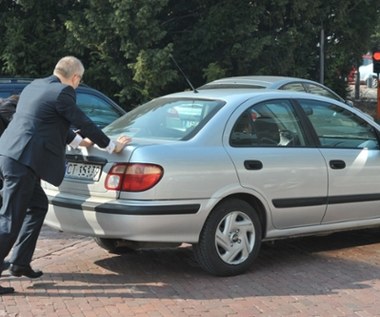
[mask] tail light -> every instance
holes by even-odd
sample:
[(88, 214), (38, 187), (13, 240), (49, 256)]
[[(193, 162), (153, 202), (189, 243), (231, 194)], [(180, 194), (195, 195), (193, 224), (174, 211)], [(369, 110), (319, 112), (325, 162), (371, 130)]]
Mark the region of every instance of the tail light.
[(106, 177), (105, 184), (106, 189), (111, 190), (124, 191), (135, 192), (144, 191), (149, 189), (156, 185), (161, 179), (163, 174), (163, 170), (161, 166), (153, 164), (139, 163), (120, 163), (113, 166)]

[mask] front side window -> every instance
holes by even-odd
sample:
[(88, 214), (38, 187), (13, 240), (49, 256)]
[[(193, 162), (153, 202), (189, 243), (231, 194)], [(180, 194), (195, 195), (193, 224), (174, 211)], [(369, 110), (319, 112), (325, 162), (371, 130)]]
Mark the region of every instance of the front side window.
[(236, 147), (252, 147), (269, 146), (274, 147), (305, 146), (305, 141), (300, 123), (292, 105), (288, 100), (273, 100), (254, 105), (242, 113), (235, 123), (230, 136), (230, 145)]
[(359, 148), (378, 149), (379, 147), (375, 129), (368, 123), (354, 113), (342, 107), (332, 104), (320, 101), (300, 100), (300, 103), (312, 125), (317, 135), (321, 147), (334, 148)]

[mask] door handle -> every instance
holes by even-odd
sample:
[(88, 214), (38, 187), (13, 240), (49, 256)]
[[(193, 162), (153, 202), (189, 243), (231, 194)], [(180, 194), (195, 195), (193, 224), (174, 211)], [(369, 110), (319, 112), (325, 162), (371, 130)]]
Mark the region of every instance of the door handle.
[(333, 169), (344, 169), (346, 167), (346, 163), (342, 160), (331, 160), (329, 163), (330, 167)]
[(247, 170), (258, 170), (262, 169), (263, 165), (261, 161), (257, 160), (246, 160), (245, 162), (244, 160), (244, 165)]

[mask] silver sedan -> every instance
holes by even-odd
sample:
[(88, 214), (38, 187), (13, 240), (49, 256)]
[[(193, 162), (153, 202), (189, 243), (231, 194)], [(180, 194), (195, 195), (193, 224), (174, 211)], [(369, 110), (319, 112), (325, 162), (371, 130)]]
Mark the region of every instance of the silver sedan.
[(83, 235), (93, 236), (100, 246), (114, 252), (130, 248), (147, 247), (188, 243), (193, 245), (194, 253), (201, 267), (211, 274), (222, 276), (240, 274), (250, 268), (259, 252), (262, 241), (305, 235), (327, 234), (335, 231), (380, 226), (380, 164), (379, 127), (369, 116), (354, 108), (335, 100), (312, 94), (275, 90), (212, 89), (178, 93), (160, 97), (136, 108), (105, 128), (104, 132), (113, 139), (124, 133), (132, 137), (132, 143), (125, 148), (122, 154), (110, 154), (96, 147), (67, 150), (67, 165), (65, 179), (59, 188), (43, 183), (50, 202), (46, 224), (56, 229)]

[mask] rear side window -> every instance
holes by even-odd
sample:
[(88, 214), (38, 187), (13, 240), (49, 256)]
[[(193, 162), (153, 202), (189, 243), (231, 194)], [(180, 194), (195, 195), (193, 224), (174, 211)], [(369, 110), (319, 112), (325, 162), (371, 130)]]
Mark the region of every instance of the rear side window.
[(321, 86), (309, 83), (306, 83), (305, 85), (308, 93), (324, 96), (340, 101), (342, 101), (340, 98), (325, 88)]
[(320, 101), (300, 100), (300, 103), (312, 125), (317, 135), (321, 147), (332, 148), (358, 148), (379, 149), (377, 137), (375, 130), (371, 125), (354, 113), (342, 107), (332, 104)]
[(25, 86), (17, 88), (13, 87), (8, 87), (6, 88), (0, 87), (4, 89), (0, 89), (0, 98), (6, 98), (12, 95), (17, 95), (21, 94), (22, 91), (24, 87)]
[(254, 105), (245, 111), (237, 120), (232, 130), (230, 137), (230, 145), (236, 147), (260, 147), (264, 146), (275, 147), (294, 147), (305, 146), (305, 140), (300, 123), (292, 105), (288, 100), (273, 100)]
[(288, 90), (301, 92), (305, 92), (305, 90), (304, 86), (300, 83), (291, 83), (287, 84), (281, 87), (281, 90)]

